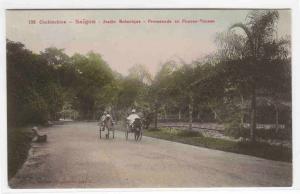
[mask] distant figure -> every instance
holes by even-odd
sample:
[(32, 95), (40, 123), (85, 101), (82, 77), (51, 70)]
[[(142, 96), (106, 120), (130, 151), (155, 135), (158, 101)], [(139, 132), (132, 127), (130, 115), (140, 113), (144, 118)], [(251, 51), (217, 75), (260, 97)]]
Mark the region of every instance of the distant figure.
[(113, 119), (111, 115), (110, 115), (108, 111), (104, 111), (103, 114), (100, 119), (99, 124), (101, 126), (101, 130), (104, 131), (105, 130), (104, 123), (108, 117), (109, 118), (110, 118), (113, 124)]
[(108, 113), (110, 112), (106, 111), (106, 116), (105, 114), (104, 120), (108, 120), (108, 117), (111, 121), (113, 125), (114, 123), (112, 116)]
[(130, 128), (132, 128), (132, 124), (134, 123), (135, 119), (140, 119), (140, 117), (136, 114), (136, 110), (134, 109), (132, 109), (131, 114), (127, 117), (127, 121), (129, 125)]
[(103, 126), (107, 113), (108, 112), (104, 111), (103, 114), (100, 119), (98, 124), (101, 126)]
[(107, 128), (107, 134), (105, 135), (108, 140), (109, 138), (110, 131), (112, 131), (113, 133), (113, 137), (114, 139), (114, 122), (112, 117), (109, 113), (108, 111), (104, 111), (103, 115), (101, 117), (98, 125), (100, 126), (100, 131), (99, 129), (100, 135), (100, 140), (101, 138), (101, 131), (105, 131)]
[(46, 142), (47, 140), (47, 135), (40, 135), (38, 131), (38, 129), (35, 125), (32, 129), (32, 130), (34, 134), (34, 135), (33, 141), (36, 142), (43, 143), (41, 142)]

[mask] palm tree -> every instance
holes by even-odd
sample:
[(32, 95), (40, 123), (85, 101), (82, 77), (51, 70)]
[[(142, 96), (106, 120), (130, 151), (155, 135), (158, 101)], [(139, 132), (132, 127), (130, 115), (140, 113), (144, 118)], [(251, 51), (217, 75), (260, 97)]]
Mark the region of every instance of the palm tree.
[(279, 19), (279, 15), (278, 11), (272, 10), (254, 10), (256, 11), (251, 11), (248, 15), (246, 19), (247, 23), (237, 23), (232, 25), (228, 30), (232, 30), (238, 28), (242, 30), (246, 35), (247, 40), (244, 46), (247, 48), (248, 52), (249, 65), (253, 66), (253, 71), (249, 72), (249, 88), (251, 95), (251, 113), (250, 120), (251, 118), (250, 129), (250, 137), (252, 142), (256, 141), (255, 140), (256, 120), (256, 108), (257, 78), (257, 66), (262, 65), (262, 60), (264, 57), (265, 46), (274, 40), (274, 36), (276, 36), (276, 30), (275, 25)]

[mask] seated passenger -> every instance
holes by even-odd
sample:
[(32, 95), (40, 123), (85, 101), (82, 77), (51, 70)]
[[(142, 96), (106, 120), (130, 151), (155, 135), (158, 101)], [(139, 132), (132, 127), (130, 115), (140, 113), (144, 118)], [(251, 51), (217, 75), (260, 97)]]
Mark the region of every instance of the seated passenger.
[(136, 113), (136, 110), (134, 109), (132, 109), (131, 114), (127, 117), (127, 121), (130, 128), (131, 128), (133, 123), (134, 123), (135, 119), (137, 118), (141, 119), (140, 118)]

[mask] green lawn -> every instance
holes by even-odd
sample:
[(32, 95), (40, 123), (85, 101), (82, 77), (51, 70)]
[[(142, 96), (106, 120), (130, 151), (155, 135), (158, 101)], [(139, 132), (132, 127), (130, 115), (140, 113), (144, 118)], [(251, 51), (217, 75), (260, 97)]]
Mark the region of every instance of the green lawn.
[(30, 148), (30, 144), (32, 136), (32, 134), (30, 128), (11, 128), (9, 129), (8, 130), (7, 136), (8, 144), (8, 177), (9, 179), (14, 176), (17, 171), (22, 165), (25, 161), (28, 155), (28, 152)]
[(264, 143), (237, 142), (230, 141), (216, 138), (204, 137), (201, 133), (197, 132), (188, 132), (176, 129), (163, 128), (158, 130), (145, 130), (144, 135), (146, 136), (163, 139), (171, 141), (183, 143), (213, 149), (242, 154), (255, 156), (259, 157), (273, 160), (291, 162), (292, 160), (292, 149), (280, 146), (275, 146)]

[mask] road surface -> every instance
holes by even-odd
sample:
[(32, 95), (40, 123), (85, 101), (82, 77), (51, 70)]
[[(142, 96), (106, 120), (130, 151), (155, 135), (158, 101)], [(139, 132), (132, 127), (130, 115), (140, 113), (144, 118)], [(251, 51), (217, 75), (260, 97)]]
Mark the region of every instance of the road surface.
[(116, 131), (116, 139), (99, 139), (97, 123), (80, 123), (71, 123), (63, 125), (57, 125), (40, 131), (48, 135), (48, 142), (43, 144), (34, 143), (31, 149), (27, 160), (19, 171), (9, 182), (10, 188), (117, 188), (148, 187), (211, 187), (272, 186), (290, 186), (292, 183), (292, 163), (287, 163), (268, 160), (255, 157), (219, 151), (147, 137), (143, 137), (141, 142), (133, 142), (133, 133), (127, 142), (123, 131)]

